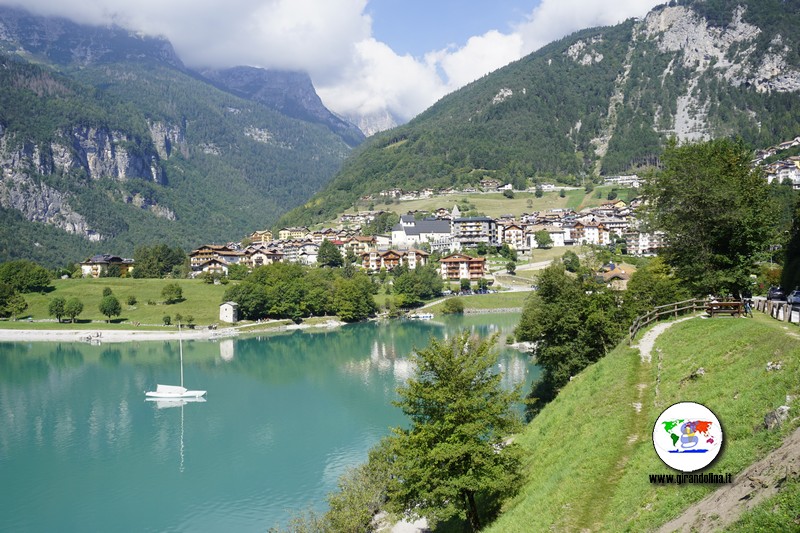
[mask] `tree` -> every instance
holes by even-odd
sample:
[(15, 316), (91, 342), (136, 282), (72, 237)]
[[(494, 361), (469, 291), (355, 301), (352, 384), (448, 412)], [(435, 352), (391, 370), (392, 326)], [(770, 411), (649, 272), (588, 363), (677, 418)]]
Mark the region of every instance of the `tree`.
[(18, 260), (14, 261), (10, 261), (0, 264), (0, 282), (9, 285), (16, 291), (21, 293), (36, 292), (43, 292), (51, 285), (51, 276), (49, 271), (43, 267), (29, 260)]
[(114, 316), (119, 316), (121, 313), (121, 306), (119, 301), (114, 295), (108, 295), (103, 298), (99, 306), (99, 310), (103, 315), (107, 317), (107, 321), (110, 322), (110, 319)]
[(371, 279), (365, 273), (359, 273), (350, 278), (339, 278), (334, 283), (333, 308), (337, 315), (345, 322), (353, 322), (365, 319), (378, 310), (374, 299)]
[(548, 231), (544, 230), (534, 232), (534, 237), (538, 248), (547, 249), (552, 248), (553, 244), (553, 241)]
[(568, 250), (563, 254), (562, 258), (562, 262), (565, 267), (567, 271), (574, 273), (578, 271), (580, 267), (580, 261), (576, 253), (570, 250)]
[(65, 298), (58, 296), (50, 300), (48, 308), (48, 314), (55, 317), (60, 324), (62, 318), (65, 314)]
[(102, 291), (102, 296), (105, 297), (113, 294), (113, 292), (111, 288), (109, 287), (104, 287)]
[(28, 307), (28, 303), (20, 293), (15, 293), (9, 297), (6, 303), (6, 310), (12, 317), (15, 321)]
[(443, 342), (432, 338), (427, 348), (415, 351), (412, 358), (416, 371), (414, 376), (397, 390), (400, 398), (396, 403), (411, 420), (409, 429), (395, 428), (393, 439), (394, 462), (387, 492), (390, 506), (413, 516), (424, 516), (434, 524), (457, 516), (466, 520), (473, 531), (480, 529), (484, 520), (478, 507), (478, 500), (494, 503), (518, 490), (520, 479), (521, 456), (518, 444), (506, 442), (507, 437), (519, 428), (519, 421), (511, 409), (513, 403), (518, 400), (518, 392), (504, 390), (501, 385), (501, 375), (495, 371), (499, 354), (493, 349), (497, 336), (482, 340), (471, 337), (469, 331), (464, 331)]
[(537, 279), (538, 290), (527, 299), (515, 335), (517, 340), (534, 343), (533, 353), (543, 370), (541, 383), (535, 384), (532, 399), (538, 401), (538, 405), (532, 401), (530, 414), (552, 399), (557, 391), (589, 364), (603, 357), (620, 339), (627, 322), (618, 294), (601, 284), (594, 283), (591, 278), (585, 279), (568, 275), (563, 265), (555, 262), (541, 271)]
[(121, 267), (117, 264), (110, 264), (102, 273), (101, 277), (114, 277), (116, 278), (121, 277)]
[(512, 199), (515, 197), (513, 190), (509, 189), (505, 189), (502, 194), (505, 198)]
[(678, 277), (687, 281), (696, 294), (739, 293), (749, 288), (756, 257), (767, 242), (771, 223), (767, 211), (769, 192), (768, 187), (758, 168), (751, 168), (752, 152), (740, 141), (717, 139), (708, 142), (678, 146), (674, 139), (669, 143), (662, 157), (663, 170), (655, 175), (646, 192), (650, 202), (654, 225), (666, 233), (668, 244), (663, 254), (668, 264), (675, 268)]
[(781, 277), (781, 285), (788, 290), (800, 286), (800, 197), (798, 199), (793, 218), (793, 225), (785, 253), (784, 266)]
[(135, 267), (132, 274), (134, 278), (161, 278), (168, 275), (183, 265), (187, 259), (186, 253), (179, 247), (171, 248), (166, 244), (162, 243), (151, 246), (142, 246), (134, 248), (134, 255)]
[(317, 262), (319, 266), (337, 267), (341, 267), (344, 263), (342, 255), (336, 245), (326, 239), (324, 239), (320, 245), (317, 258)]
[(463, 314), (465, 308), (464, 303), (462, 299), (457, 297), (453, 297), (446, 300), (442, 307), (442, 312), (445, 314)]
[(162, 290), (161, 295), (164, 300), (165, 304), (170, 304), (178, 302), (183, 299), (182, 293), (182, 289), (178, 283), (169, 283), (164, 286)]
[(507, 243), (503, 243), (498, 252), (501, 256), (507, 259), (512, 261), (516, 261), (518, 257), (516, 249), (510, 247)]
[(559, 192), (559, 197), (561, 198), (565, 198), (566, 194), (565, 190), (562, 187)]
[(421, 304), (423, 300), (435, 297), (441, 293), (443, 286), (443, 280), (431, 263), (413, 270), (407, 270), (395, 278), (394, 283), (394, 293), (397, 295), (398, 305), (402, 307), (411, 307)]
[(65, 307), (65, 315), (69, 317), (70, 321), (74, 323), (78, 315), (82, 314), (83, 308), (83, 303), (76, 298), (71, 298), (66, 302)]
[(690, 295), (682, 286), (681, 281), (673, 275), (669, 266), (665, 264), (661, 257), (656, 257), (646, 265), (635, 272), (628, 283), (625, 295), (625, 306), (631, 319), (650, 310), (654, 307), (688, 299)]
[(511, 274), (515, 274), (517, 265), (514, 261), (511, 261), (506, 264), (506, 269), (507, 273)]
[(537, 185), (534, 193), (536, 198), (542, 198), (543, 196), (543, 190), (541, 186), (539, 185)]

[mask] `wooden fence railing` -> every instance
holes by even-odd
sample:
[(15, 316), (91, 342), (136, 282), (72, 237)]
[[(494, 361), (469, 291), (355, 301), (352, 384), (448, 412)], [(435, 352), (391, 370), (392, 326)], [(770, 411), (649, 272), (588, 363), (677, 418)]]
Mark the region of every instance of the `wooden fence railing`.
[(694, 312), (704, 310), (707, 304), (707, 300), (703, 299), (691, 299), (655, 307), (649, 312), (636, 318), (633, 322), (629, 329), (629, 345), (632, 344), (633, 340), (640, 329), (655, 321), (660, 320), (663, 316), (677, 317), (681, 314), (688, 312)]
[[(704, 299), (692, 299), (656, 307), (649, 312), (636, 318), (629, 329), (629, 346), (640, 329), (665, 316), (676, 317), (683, 313), (707, 310), (710, 301)], [(768, 314), (777, 320), (792, 323), (800, 324), (800, 308), (783, 301), (771, 301), (761, 297), (752, 298), (752, 309)]]

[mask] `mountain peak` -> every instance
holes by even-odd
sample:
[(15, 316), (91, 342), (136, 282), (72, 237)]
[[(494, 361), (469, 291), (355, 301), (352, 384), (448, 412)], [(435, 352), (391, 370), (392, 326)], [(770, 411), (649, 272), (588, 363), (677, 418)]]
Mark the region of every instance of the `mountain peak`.
[(153, 60), (167, 64), (174, 68), (186, 70), (167, 38), (153, 37), (130, 31), (116, 25), (106, 26), (92, 26), (75, 23), (65, 18), (37, 16), (21, 9), (0, 6), (0, 48), (12, 53), (35, 56), (61, 66), (83, 66), (124, 61), (138, 61)]
[(354, 125), (338, 117), (325, 107), (315, 90), (308, 74), (304, 72), (275, 70), (244, 66), (238, 66), (220, 70), (210, 69), (202, 70), (201, 74), (218, 86), (241, 97), (258, 102), (291, 117), (325, 125), (344, 140), (351, 147), (360, 144), (364, 139), (363, 133)]

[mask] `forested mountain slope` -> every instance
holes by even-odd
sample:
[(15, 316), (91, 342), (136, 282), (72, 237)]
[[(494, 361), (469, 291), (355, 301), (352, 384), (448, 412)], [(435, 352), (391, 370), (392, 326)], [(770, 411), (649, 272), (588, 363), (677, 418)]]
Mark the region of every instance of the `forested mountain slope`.
[[(27, 256), (48, 263), (80, 260), (93, 251), (130, 255), (135, 245), (162, 240), (188, 248), (204, 242), (225, 242), (270, 225), (289, 208), (305, 201), (331, 178), (351, 151), (347, 143), (318, 117), (313, 120), (291, 117), (264, 103), (232, 94), (184, 67), (167, 41), (135, 35), (119, 28), (90, 28), (59, 19), (45, 19), (3, 7), (0, 11), (0, 215), (0, 260)], [(42, 223), (59, 230), (44, 229)]]
[(768, 146), (800, 134), (800, 41), (796, 29), (800, 21), (800, 0), (688, 0), (657, 7), (641, 20), (632, 19), (615, 26), (583, 30), (558, 41), (447, 96), (406, 125), (376, 135), (363, 144), (324, 191), (283, 219), (282, 223), (307, 223), (328, 217), (352, 205), (359, 196), (394, 187), (413, 189), (473, 183), (486, 172), (505, 182), (523, 185), (528, 178), (556, 179), (577, 184), (579, 177), (636, 171), (639, 167), (655, 164), (667, 139), (673, 136), (685, 141), (737, 135), (754, 147)]

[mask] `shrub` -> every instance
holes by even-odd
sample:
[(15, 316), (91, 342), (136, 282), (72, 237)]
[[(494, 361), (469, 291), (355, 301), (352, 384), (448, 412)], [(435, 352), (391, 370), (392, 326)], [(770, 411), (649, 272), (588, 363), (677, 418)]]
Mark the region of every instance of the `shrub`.
[(445, 314), (463, 314), (465, 306), (462, 299), (454, 297), (455, 298), (450, 298), (445, 301), (442, 307), (442, 312)]

